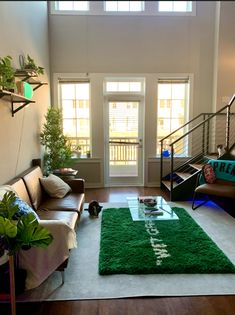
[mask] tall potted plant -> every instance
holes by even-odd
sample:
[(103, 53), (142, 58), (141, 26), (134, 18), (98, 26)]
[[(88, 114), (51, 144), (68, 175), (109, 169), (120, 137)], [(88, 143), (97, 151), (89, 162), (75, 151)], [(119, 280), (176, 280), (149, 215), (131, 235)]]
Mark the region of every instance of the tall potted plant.
[(15, 315), (16, 311), (15, 302), (15, 290), (14, 267), (14, 257), (20, 249), (26, 250), (32, 247), (40, 247), (45, 248), (52, 242), (53, 238), (47, 229), (41, 226), (38, 221), (36, 215), (32, 212), (25, 213), (25, 212), (21, 213), (19, 206), (16, 202), (16, 196), (14, 192), (10, 191), (5, 193), (2, 200), (0, 202), (0, 250), (1, 248), (0, 256), (7, 255), (9, 256), (10, 284), (11, 306), (12, 311), (12, 315)]
[(41, 144), (45, 146), (44, 165), (46, 173), (49, 173), (56, 169), (58, 169), (70, 166), (71, 156), (72, 158), (72, 152), (71, 145), (67, 137), (63, 134), (62, 119), (62, 114), (61, 110), (53, 107), (49, 108), (45, 117), (47, 121), (44, 123), (42, 132), (40, 134), (40, 140)]

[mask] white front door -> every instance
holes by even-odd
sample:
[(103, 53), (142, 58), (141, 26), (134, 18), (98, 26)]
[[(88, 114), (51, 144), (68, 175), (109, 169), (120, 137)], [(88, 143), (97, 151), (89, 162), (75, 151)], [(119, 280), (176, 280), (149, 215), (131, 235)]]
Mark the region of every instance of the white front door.
[(143, 108), (143, 104), (139, 101), (108, 101), (106, 113), (107, 113), (106, 144), (106, 186), (135, 185), (143, 185)]

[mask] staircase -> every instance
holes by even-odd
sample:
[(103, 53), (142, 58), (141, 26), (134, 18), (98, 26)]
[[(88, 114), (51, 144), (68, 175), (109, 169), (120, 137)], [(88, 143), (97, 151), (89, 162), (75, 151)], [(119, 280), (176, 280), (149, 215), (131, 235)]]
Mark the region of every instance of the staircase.
[[(161, 145), (160, 168), (161, 188), (167, 190), (169, 193), (171, 201), (183, 200), (187, 200), (192, 197), (196, 183), (197, 176), (205, 164), (211, 159), (235, 159), (235, 112), (232, 112), (232, 108), (235, 98), (235, 93), (229, 103), (225, 106), (215, 113), (203, 113), (197, 116), (182, 126), (165, 137), (160, 141)], [(219, 157), (217, 147), (218, 143), (226, 147), (226, 152)], [(167, 157), (163, 156), (166, 149), (171, 154)]]

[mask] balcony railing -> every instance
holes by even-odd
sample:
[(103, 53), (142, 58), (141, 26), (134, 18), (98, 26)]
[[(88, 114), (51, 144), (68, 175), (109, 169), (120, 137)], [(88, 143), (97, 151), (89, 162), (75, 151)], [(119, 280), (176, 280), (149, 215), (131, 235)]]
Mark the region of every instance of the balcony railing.
[(86, 156), (88, 151), (90, 151), (91, 150), (90, 145), (90, 138), (88, 137), (81, 137), (77, 138), (69, 138), (72, 147), (72, 151), (73, 150), (77, 151), (78, 145), (80, 148), (81, 156)]
[(137, 163), (137, 157), (138, 159), (137, 152), (137, 148), (139, 144), (138, 139), (134, 137), (127, 138), (125, 137), (111, 137), (109, 140), (109, 157), (110, 165), (133, 165)]

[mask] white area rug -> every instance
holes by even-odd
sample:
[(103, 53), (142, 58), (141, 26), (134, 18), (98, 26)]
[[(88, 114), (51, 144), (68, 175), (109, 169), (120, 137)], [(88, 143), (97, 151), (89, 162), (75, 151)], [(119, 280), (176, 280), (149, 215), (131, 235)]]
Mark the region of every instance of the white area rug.
[[(97, 219), (91, 219), (87, 211), (83, 211), (78, 231), (78, 248), (72, 251), (68, 266), (65, 272), (65, 283), (61, 286), (61, 276), (59, 272), (55, 272), (38, 288), (28, 291), (17, 297), (17, 301), (39, 301), (93, 299), (103, 299), (129, 297), (152, 296), (182, 296), (205, 295), (222, 295), (235, 294), (235, 274), (168, 274), (134, 275), (120, 275), (100, 276), (98, 273), (98, 266), (101, 216)], [(191, 204), (187, 202), (179, 202), (177, 203), (169, 203), (173, 206), (183, 207), (187, 211), (212, 239), (223, 251), (235, 265), (235, 219), (214, 204), (209, 207), (201, 207), (195, 211), (191, 210)], [(104, 208), (127, 207), (127, 203), (103, 203)]]

